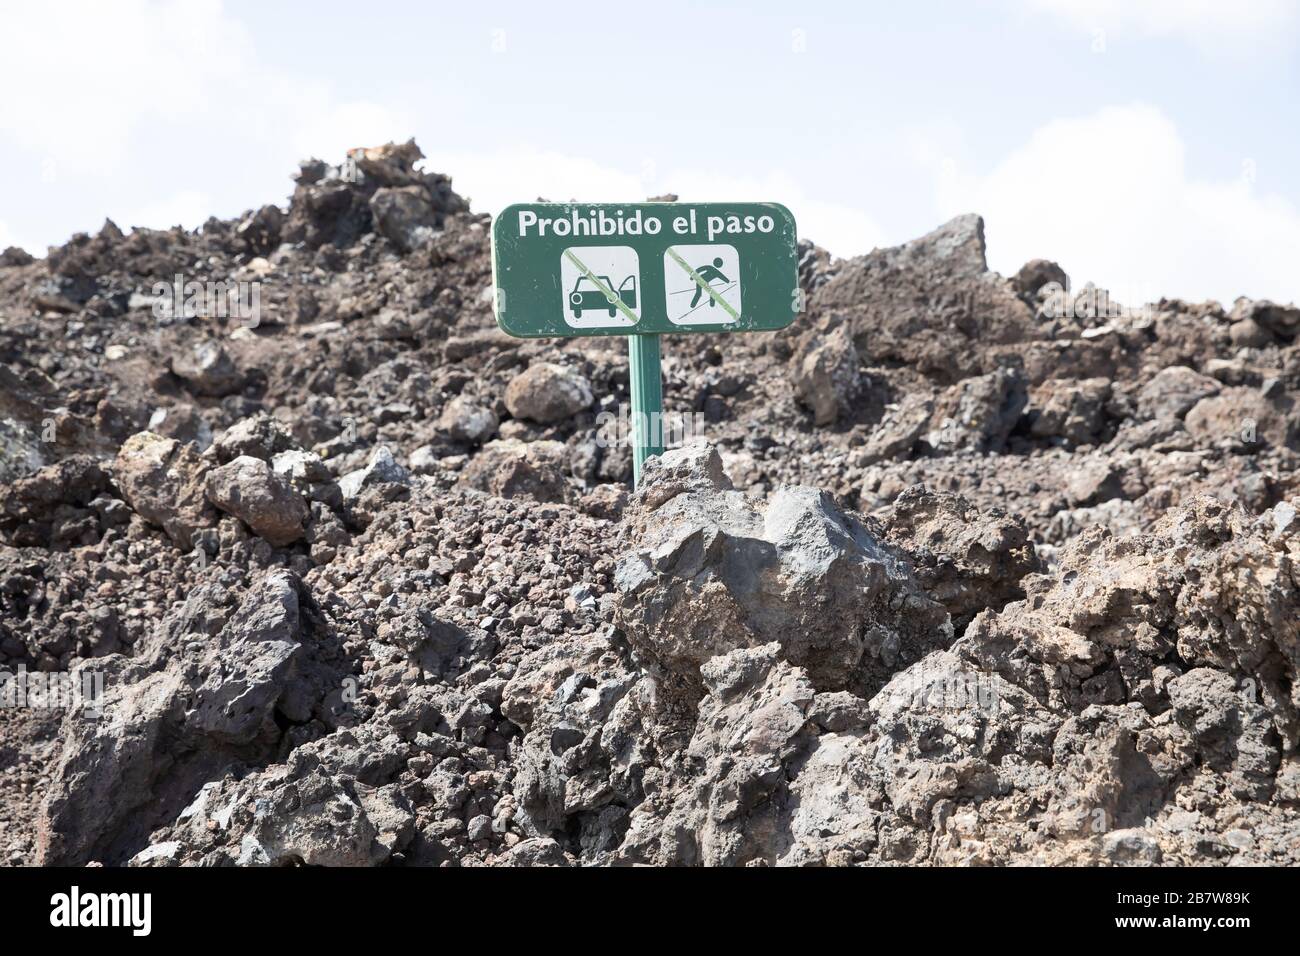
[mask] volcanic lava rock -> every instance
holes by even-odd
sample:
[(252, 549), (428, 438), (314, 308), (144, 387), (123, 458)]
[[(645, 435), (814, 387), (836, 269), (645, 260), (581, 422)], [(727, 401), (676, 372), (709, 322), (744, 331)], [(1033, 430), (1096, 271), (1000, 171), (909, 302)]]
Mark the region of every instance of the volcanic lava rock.
[(823, 335), (808, 340), (803, 351), (794, 357), (793, 383), (796, 397), (812, 411), (815, 425), (829, 425), (850, 406), (859, 386), (859, 359), (847, 325), (840, 324)]
[(479, 445), (489, 440), (496, 432), (499, 424), (496, 414), (492, 409), (465, 396), (457, 396), (444, 409), (439, 418), (439, 427), (449, 435), (453, 440), (470, 444)]
[(907, 489), (882, 516), (888, 541), (909, 555), (921, 586), (947, 609), (957, 629), (963, 628), (978, 613), (989, 608), (998, 609), (1010, 602), (1024, 597), (1021, 580), (1043, 569), (1023, 520), (998, 510), (984, 515), (958, 495), (929, 493), (922, 485)]
[(227, 463), (238, 457), (247, 456), (269, 461), (278, 454), (298, 447), (297, 443), (285, 428), (271, 416), (263, 411), (252, 416), (242, 419), (226, 429), (214, 443), (214, 449), (219, 462)]
[(347, 672), (308, 592), (298, 578), (284, 571), (266, 573), (236, 602), (219, 586), (200, 587), (148, 644), (153, 664), (109, 657), (99, 719), (70, 711), (65, 717), (53, 784), (41, 808), (39, 860), (46, 865), (81, 865), (92, 860), (119, 864), (142, 849), (152, 829), (177, 817), (207, 782), (272, 758), (286, 735), (281, 725), (301, 724), (321, 713), (326, 694)]
[[(620, 560), (616, 579), (619, 590), (618, 619), (631, 642), (691, 697), (701, 693), (700, 667), (709, 659), (737, 648), (779, 644), (783, 658), (806, 669), (817, 689), (866, 688), (877, 684), (894, 670), (951, 641), (952, 628), (946, 612), (920, 589), (905, 561), (821, 491), (809, 488), (782, 488), (760, 510), (740, 493), (719, 489), (679, 493), (649, 512), (634, 551)], [(702, 484), (721, 468), (706, 458), (698, 480)]]
[(1162, 370), (1143, 386), (1136, 397), (1138, 414), (1145, 418), (1166, 418), (1181, 419), (1198, 401), (1219, 393), (1220, 385), (1214, 379), (1204, 376), (1185, 366), (1173, 366)]
[(274, 546), (282, 547), (301, 539), (309, 514), (309, 508), (291, 484), (275, 472), (267, 461), (249, 456), (238, 456), (228, 463), (208, 471), (205, 488), (207, 497), (217, 508), (242, 520), (255, 533)]
[(409, 252), (432, 241), (438, 221), (431, 200), (421, 185), (396, 188), (381, 188), (370, 198), (370, 208), (375, 221), (376, 229), (405, 252)]
[(207, 468), (192, 445), (142, 431), (124, 442), (111, 469), (114, 481), (133, 510), (146, 520), (162, 528), (177, 545), (186, 550), (190, 548), (196, 532), (215, 523), (215, 516), (208, 504), (204, 491)]
[(182, 351), (172, 358), (172, 372), (183, 380), (195, 394), (206, 396), (221, 397), (235, 393), (242, 388), (244, 381), (243, 375), (223, 346), (215, 342), (205, 341), (190, 350)]
[(1063, 290), (1068, 287), (1068, 277), (1063, 268), (1053, 261), (1042, 259), (1035, 259), (1025, 263), (1012, 279), (1012, 284), (1022, 297), (1035, 302), (1046, 287), (1054, 283)]
[(338, 480), (338, 484), (345, 501), (350, 501), (356, 498), (367, 488), (386, 484), (405, 485), (410, 483), (410, 473), (396, 461), (386, 446), (378, 446), (371, 454), (365, 467), (348, 473)]
[(1030, 390), (1026, 415), (1031, 435), (1046, 438), (1059, 438), (1072, 446), (1095, 443), (1102, 435), (1107, 425), (1106, 406), (1111, 396), (1111, 382), (1103, 377), (1078, 381), (1053, 379), (1036, 386)]
[(526, 496), (542, 502), (562, 502), (568, 499), (569, 493), (565, 473), (567, 451), (562, 443), (555, 441), (524, 442), (517, 439), (500, 439), (488, 442), (469, 464), (463, 475), (464, 484), (504, 498)]
[(937, 453), (946, 454), (962, 451), (988, 452), (1001, 449), (1018, 421), (1027, 403), (1026, 383), (1023, 375), (1016, 369), (1004, 368), (986, 375), (969, 378), (953, 386), (937, 400), (931, 429), (925, 439)]
[(510, 381), (505, 393), (505, 403), (512, 416), (544, 424), (563, 421), (590, 407), (593, 401), (591, 386), (587, 379), (574, 369), (547, 362), (536, 362)]

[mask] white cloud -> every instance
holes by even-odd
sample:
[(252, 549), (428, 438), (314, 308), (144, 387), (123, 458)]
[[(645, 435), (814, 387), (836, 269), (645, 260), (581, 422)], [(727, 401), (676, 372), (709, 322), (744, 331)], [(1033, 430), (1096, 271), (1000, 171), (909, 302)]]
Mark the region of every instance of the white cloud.
[(1259, 43), (1271, 45), (1294, 33), (1300, 20), (1300, 11), (1295, 0), (1018, 0), (1023, 7), (1057, 15), (1076, 27), (1091, 31), (1101, 30), (1121, 34), (1133, 32), (1149, 36), (1180, 36), (1208, 52), (1244, 53), (1258, 50)]
[[(39, 152), (63, 170), (82, 172), (116, 169), (127, 157), (133, 137), (144, 123), (166, 124), (185, 114), (219, 106), (215, 93), (248, 72), (244, 54), (251, 44), (241, 25), (226, 18), (217, 0), (192, 3), (122, 0), (109, 4), (88, 0), (76, 0), (66, 4), (18, 4), (5, 8), (6, 51), (0, 62), (0, 87), (21, 93), (0, 98), (0, 126), (22, 146)], [(175, 143), (180, 151), (193, 147), (188, 139)]]
[(1058, 260), (1077, 285), (1089, 280), (1108, 288), (1126, 305), (1167, 294), (1193, 300), (1215, 298), (1228, 304), (1238, 295), (1300, 301), (1300, 274), (1295, 265), (1300, 243), (1300, 211), (1286, 199), (1260, 192), (1249, 167), (1236, 177), (1212, 181), (1189, 177), (1185, 167), (1185, 146), (1174, 124), (1156, 108), (1140, 105), (1105, 108), (1092, 116), (1049, 122), (987, 175), (966, 175), (950, 168), (938, 177), (937, 200), (943, 216), (976, 210), (985, 216), (991, 266), (1007, 275), (1033, 257)]
[(774, 171), (758, 176), (735, 177), (694, 170), (679, 170), (663, 176), (665, 187), (678, 194), (683, 201), (778, 201), (787, 206), (795, 216), (800, 237), (810, 239), (838, 256), (847, 257), (868, 252), (877, 247), (889, 244), (882, 228), (863, 211), (837, 202), (812, 196), (797, 179), (782, 171)]
[(608, 167), (593, 159), (529, 147), (493, 153), (436, 151), (426, 160), (425, 167), (453, 174), (456, 191), (471, 198), (474, 210), (494, 213), (508, 204), (543, 197), (554, 202), (570, 200), (620, 202), (642, 201), (650, 196), (673, 192), (683, 201), (774, 201), (783, 203), (794, 213), (801, 238), (809, 238), (839, 256), (857, 255), (886, 244), (883, 231), (866, 213), (838, 203), (810, 196), (794, 178), (779, 170), (759, 175), (731, 176), (694, 169), (661, 170), (649, 161), (635, 172)]
[(110, 177), (164, 154), (175, 165), (187, 160), (199, 168), (219, 149), (225, 156), (290, 155), (290, 161), (313, 154), (338, 158), (347, 147), (407, 137), (414, 123), (404, 108), (342, 98), (330, 86), (285, 73), (258, 60), (253, 34), (224, 9), (220, 0), (147, 0), (70, 0), (61, 4), (24, 4), (5, 9), (6, 53), (0, 60), (0, 88), (23, 91), (0, 99), (0, 136), (33, 153), (42, 165), (62, 175)]
[(10, 247), (15, 246), (23, 249), (33, 255), (44, 255), (44, 250), (23, 240), (16, 234), (9, 229), (5, 222), (0, 221), (0, 252)]
[[(88, 219), (108, 215), (120, 224), (163, 228), (180, 223), (192, 228), (213, 214), (229, 215), (261, 201), (282, 201), (294, 162), (311, 154), (337, 162), (347, 147), (407, 138), (416, 123), (397, 97), (389, 105), (354, 99), (327, 83), (284, 71), (272, 56), (260, 57), (257, 41), (266, 42), (215, 0), (68, 0), (59, 4), (14, 4), (4, 12), (5, 55), (0, 58), (0, 88), (22, 93), (0, 98), (0, 180), (33, 183), (24, 217), (10, 220), (19, 228), (49, 242), (63, 242), (69, 230), (89, 228)], [(345, 85), (346, 70), (336, 74)]]

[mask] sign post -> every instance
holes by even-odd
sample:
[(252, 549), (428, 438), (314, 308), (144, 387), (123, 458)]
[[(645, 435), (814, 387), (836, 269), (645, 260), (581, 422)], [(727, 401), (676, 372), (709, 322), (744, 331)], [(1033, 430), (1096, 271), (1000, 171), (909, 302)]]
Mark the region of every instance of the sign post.
[(776, 331), (789, 325), (803, 304), (797, 281), (796, 223), (786, 207), (773, 203), (661, 203), (615, 204), (534, 203), (510, 205), (493, 220), (492, 235), (495, 315), (500, 329), (516, 337), (565, 337), (587, 335), (626, 335), (629, 347), (634, 474), (638, 484), (645, 460), (664, 451), (660, 338), (663, 333)]
[(646, 458), (663, 453), (663, 433), (662, 382), (660, 358), (660, 335), (656, 333), (628, 335), (630, 376), (631, 408), (633, 431), (633, 455), (634, 483), (639, 486), (642, 469)]

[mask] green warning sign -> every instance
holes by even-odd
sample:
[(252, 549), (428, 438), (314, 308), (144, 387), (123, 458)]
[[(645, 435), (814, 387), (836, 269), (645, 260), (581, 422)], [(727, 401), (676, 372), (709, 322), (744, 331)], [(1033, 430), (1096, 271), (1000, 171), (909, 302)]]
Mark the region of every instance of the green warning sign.
[(788, 326), (800, 309), (795, 222), (788, 209), (777, 203), (670, 203), (610, 204), (538, 203), (509, 205), (493, 221), (492, 236), (496, 318), (503, 331), (517, 337), (555, 337), (589, 335), (633, 335), (680, 332), (772, 331)]

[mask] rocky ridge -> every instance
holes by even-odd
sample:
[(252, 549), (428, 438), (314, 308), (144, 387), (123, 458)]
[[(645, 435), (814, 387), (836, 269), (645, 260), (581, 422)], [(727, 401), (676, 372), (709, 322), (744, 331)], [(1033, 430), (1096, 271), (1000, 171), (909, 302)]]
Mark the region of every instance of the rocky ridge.
[[(629, 386), (618, 340), (518, 341), (500, 335), (491, 318), (487, 225), (409, 143), (356, 151), (343, 166), (304, 162), (287, 212), (273, 205), (192, 232), (100, 229), (34, 260), (10, 250), (0, 268), (0, 671), (102, 675), (102, 711), (0, 709), (0, 859), (12, 863), (171, 865), (687, 865), (1299, 863), (1296, 664), (1300, 653), (1299, 309), (1243, 299), (1229, 307), (1164, 300), (1141, 312), (1101, 314), (1089, 287), (1060, 310), (1063, 269), (1038, 260), (1008, 280), (986, 269), (982, 221), (964, 216), (911, 243), (842, 262), (801, 243), (805, 315), (776, 335), (676, 337), (664, 354), (666, 406), (702, 420), (707, 441), (666, 453), (630, 494), (631, 455), (609, 433)], [(157, 290), (176, 275), (217, 285), (229, 308), (178, 309)]]

